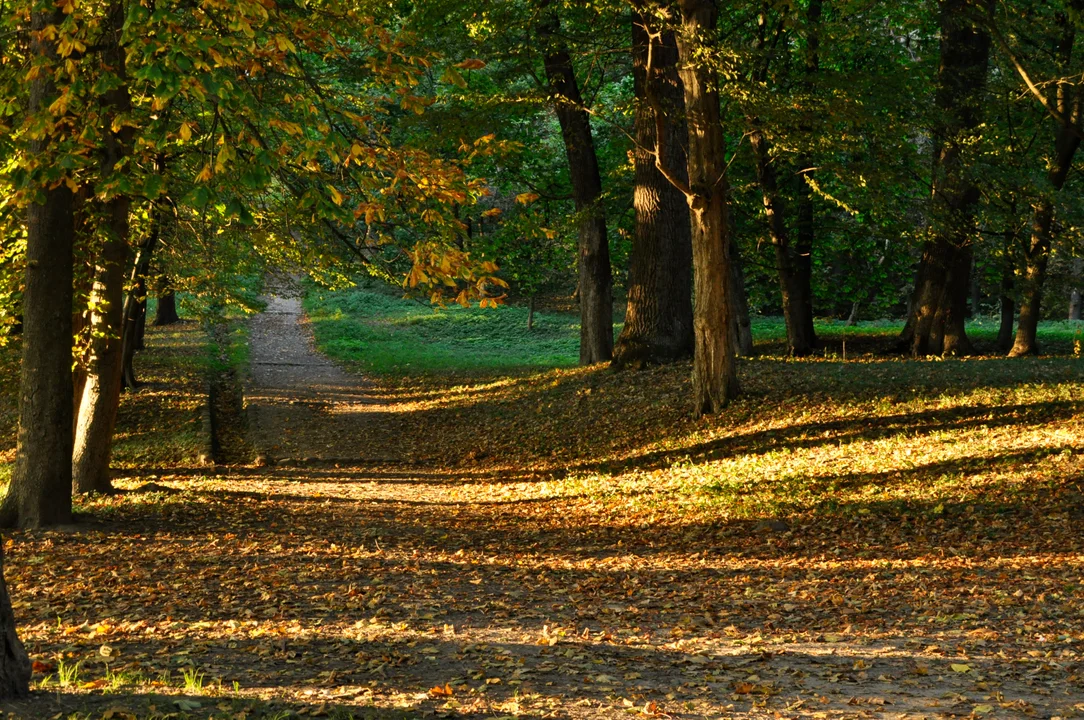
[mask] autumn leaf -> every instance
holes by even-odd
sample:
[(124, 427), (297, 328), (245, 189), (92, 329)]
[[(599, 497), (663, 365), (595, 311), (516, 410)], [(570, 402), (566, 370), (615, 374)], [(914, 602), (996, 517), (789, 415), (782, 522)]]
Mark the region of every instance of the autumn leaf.
[(455, 67), (460, 69), (469, 70), (479, 70), (486, 67), (486, 63), (480, 59), (472, 58), (473, 59), (468, 59), (456, 64)]
[(450, 697), (454, 695), (454, 689), (451, 685), (446, 683), (445, 685), (441, 686), (440, 685), (432, 687), (428, 692), (431, 697)]

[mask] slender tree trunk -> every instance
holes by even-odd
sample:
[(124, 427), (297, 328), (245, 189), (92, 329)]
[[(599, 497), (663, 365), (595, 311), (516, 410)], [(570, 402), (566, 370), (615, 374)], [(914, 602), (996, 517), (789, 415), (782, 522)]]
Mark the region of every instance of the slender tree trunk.
[[(634, 120), (637, 146), (634, 151), (635, 183), (633, 202), (636, 215), (635, 231), (629, 260), (628, 301), (625, 323), (616, 345), (614, 356), (614, 367), (667, 362), (693, 355), (692, 285), (692, 249), (688, 207), (681, 192), (670, 183), (656, 167), (652, 151), (657, 142), (667, 145), (665, 152), (669, 157), (684, 157), (688, 133), (684, 117), (684, 93), (677, 71), (677, 47), (674, 33), (648, 27), (646, 18), (635, 12), (632, 23), (634, 84), (637, 104)], [(653, 93), (658, 105), (666, 111), (669, 120), (662, 126), (665, 136), (657, 139), (657, 125), (648, 92)], [(687, 181), (687, 173), (675, 167), (683, 181)]]
[[(1065, 80), (1056, 86), (1053, 100), (1067, 124), (1058, 128), (1051, 165), (1047, 175), (1048, 188), (1033, 205), (1032, 234), (1025, 255), (1026, 264), (1016, 337), (1009, 355), (1014, 357), (1039, 353), (1037, 326), (1040, 318), (1042, 293), (1051, 248), (1054, 225), (1054, 197), (1062, 190), (1080, 144), (1082, 105), (1084, 101), (1084, 89)], [(1062, 67), (1067, 72), (1070, 68), (1071, 54), (1075, 39), (1075, 27), (1067, 16), (1061, 15), (1063, 32), (1058, 49)]]
[(1016, 233), (1014, 229), (1006, 230), (1005, 254), (1003, 262), (999, 296), (1000, 318), (997, 347), (1000, 352), (1007, 352), (1013, 344), (1013, 332), (1015, 309), (1015, 303), (1012, 295), (1015, 282), (1015, 264), (1011, 253), (1016, 244)]
[(163, 278), (160, 284), (157, 299), (156, 315), (154, 321), (154, 326), (165, 326), (178, 322), (180, 319), (177, 310), (175, 293), (171, 287), (167, 278)]
[(145, 322), (147, 286), (146, 282), (150, 267), (151, 259), (156, 248), (160, 231), (158, 214), (161, 210), (153, 206), (148, 234), (141, 244), (134, 265), (131, 279), (133, 288), (129, 293), (124, 305), (122, 339), (122, 365), (123, 387), (132, 390), (136, 389), (138, 384), (134, 369), (134, 356), (137, 349), (142, 349), (142, 328)]
[[(814, 350), (815, 336), (808, 333), (812, 328), (808, 278), (800, 279), (799, 274), (800, 255), (792, 245), (786, 222), (786, 202), (778, 187), (776, 168), (771, 154), (770, 143), (761, 129), (755, 128), (749, 136), (756, 160), (756, 169), (769, 229), (769, 236), (774, 247), (776, 268), (781, 292), (783, 313), (787, 332), (789, 354), (796, 357), (808, 355)], [(807, 322), (806, 313), (810, 316)]]
[[(123, 323), (124, 275), (128, 258), (130, 198), (125, 195), (118, 195), (106, 201), (108, 232), (95, 275), (95, 284), (92, 293), (92, 355), (78, 417), (73, 458), (72, 491), (76, 493), (112, 492), (109, 470), (113, 436), (120, 397), (123, 367), (122, 329)], [(109, 177), (127, 153), (132, 133), (130, 127), (112, 132), (113, 118), (129, 111), (131, 104), (123, 74), (125, 55), (120, 39), (124, 21), (124, 3), (116, 0), (109, 5), (104, 46), (101, 52), (102, 61), (109, 71), (119, 76), (119, 85), (104, 95), (106, 125), (103, 129), (104, 145), (101, 167), (102, 177)]]
[(683, 83), (689, 135), (688, 152), (688, 200), (692, 232), (694, 279), (694, 335), (693, 398), (695, 414), (712, 413), (723, 408), (738, 392), (732, 325), (734, 312), (731, 306), (730, 231), (725, 146), (716, 73), (715, 69), (703, 61), (701, 50), (713, 44), (718, 13), (714, 0), (680, 0), (682, 28), (678, 38), (681, 79)]
[[(9, 488), (0, 509), (0, 526), (36, 527), (70, 523), (72, 516), (70, 488), (72, 473), (72, 342), (74, 204), (72, 191), (63, 183), (44, 190), (42, 203), (30, 205), (27, 218), (27, 267), (23, 302), (24, 323), (19, 406), (19, 422), (16, 459)], [(58, 9), (46, 13), (32, 12), (32, 53), (56, 61), (56, 44), (40, 35), (45, 26), (61, 23), (64, 16)], [(0, 692), (26, 687), (11, 639), (13, 631), (4, 633), (4, 666), (0, 668)], [(42, 113), (49, 107), (57, 93), (51, 72), (46, 71), (30, 82), (29, 112)], [(32, 157), (48, 157), (49, 137), (31, 141), (29, 149)], [(10, 609), (5, 610), (0, 598), (0, 622), (10, 622)]]
[(750, 357), (754, 356), (754, 347), (751, 329), (751, 320), (745, 284), (744, 268), (739, 249), (731, 233), (730, 244), (730, 258), (732, 301), (734, 316), (733, 324), (735, 333), (734, 341), (736, 353), (741, 356)]
[(575, 204), (579, 220), (578, 262), (579, 266), (579, 300), (581, 311), (580, 364), (587, 365), (611, 360), (613, 353), (613, 322), (612, 279), (606, 221), (601, 202), (602, 189), (600, 172), (588, 113), (585, 108), (568, 50), (559, 37), (559, 20), (553, 12), (539, 27), (539, 37), (543, 45), (545, 72), (562, 132)]
[(1074, 258), (1072, 262), (1072, 269), (1071, 278), (1073, 285), (1070, 296), (1068, 315), (1068, 319), (1072, 321), (1080, 321), (1082, 318), (1082, 306), (1084, 306), (1084, 295), (1082, 295), (1082, 285), (1084, 285), (1084, 258)]
[(973, 257), (970, 273), (971, 277), (970, 294), (970, 302), (968, 314), (969, 318), (980, 317), (981, 289), (981, 285), (978, 270), (977, 260)]
[[(940, 0), (941, 45), (936, 104), (939, 116), (935, 134), (935, 152), (931, 209), (931, 237), (925, 245), (915, 287), (911, 313), (898, 345), (916, 356), (932, 354), (968, 354), (972, 348), (965, 331), (969, 278), (973, 253), (974, 211), (979, 198), (978, 189), (970, 177), (963, 153), (966, 139), (981, 125), (989, 58), (990, 40), (988, 33), (968, 19), (972, 8), (969, 0)], [(984, 11), (991, 12), (992, 0), (980, 0)]]

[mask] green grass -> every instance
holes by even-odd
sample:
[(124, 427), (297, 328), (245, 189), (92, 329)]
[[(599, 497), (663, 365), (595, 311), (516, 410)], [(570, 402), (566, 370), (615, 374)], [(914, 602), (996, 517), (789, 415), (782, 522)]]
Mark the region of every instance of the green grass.
[(437, 308), (378, 290), (357, 288), (343, 291), (309, 290), (304, 302), (319, 347), (333, 359), (378, 372), (405, 375), (455, 371), (498, 371), (515, 369), (572, 366), (578, 362), (579, 324), (575, 316), (550, 312), (535, 312), (533, 331), (527, 329), (527, 308), (506, 306), (495, 309), (464, 308), (457, 306)]
[[(400, 375), (572, 367), (578, 363), (579, 318), (573, 313), (536, 312), (533, 331), (527, 329), (527, 308), (509, 305), (493, 309), (464, 308), (457, 306), (437, 309), (423, 302), (405, 299), (392, 291), (360, 287), (336, 292), (310, 288), (303, 302), (320, 349), (339, 362), (381, 373)], [(888, 341), (902, 330), (902, 320), (865, 321), (849, 326), (841, 320), (819, 319), (815, 324), (819, 337), (828, 343), (851, 340)], [(1045, 353), (1070, 354), (1084, 333), (1084, 322), (1042, 322), (1038, 340)], [(785, 326), (781, 317), (756, 317), (751, 325), (756, 343), (771, 354), (786, 338)], [(992, 353), (998, 330), (997, 319), (980, 317), (968, 324), (968, 334), (978, 345), (979, 351)], [(839, 352), (840, 347), (831, 347), (828, 352)]]

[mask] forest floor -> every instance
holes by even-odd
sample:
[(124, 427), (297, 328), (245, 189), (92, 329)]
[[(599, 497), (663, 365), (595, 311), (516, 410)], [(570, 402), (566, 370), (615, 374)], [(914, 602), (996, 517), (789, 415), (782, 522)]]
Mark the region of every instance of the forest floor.
[(183, 441), (196, 435), (203, 340), (195, 326), (152, 332), (140, 362), (150, 384), (124, 403), (116, 484), (128, 493), (86, 500), (76, 530), (19, 532), (6, 540), (6, 571), (23, 637), (38, 667), (33, 700), (5, 707), (8, 718), (287, 718), (782, 718), (1084, 717), (1084, 361), (1077, 357), (903, 361), (866, 353), (793, 361), (765, 354), (740, 364), (745, 396), (718, 417), (695, 419), (687, 414), (688, 364), (616, 375), (604, 367), (361, 378), (319, 356), (296, 299), (280, 297), (248, 326), (247, 438), (226, 444), (222, 466), (201, 469)]

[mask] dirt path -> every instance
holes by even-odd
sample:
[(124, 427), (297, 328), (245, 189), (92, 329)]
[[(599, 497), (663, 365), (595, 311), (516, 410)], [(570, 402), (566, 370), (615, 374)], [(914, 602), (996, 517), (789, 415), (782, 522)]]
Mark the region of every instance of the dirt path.
[(271, 286), (272, 292), (266, 297), (267, 309), (251, 320), (249, 325), (250, 379), (245, 389), (245, 401), (251, 443), (263, 462), (310, 462), (337, 459), (347, 462), (362, 460), (353, 449), (351, 439), (361, 429), (359, 419), (369, 401), (364, 394), (365, 383), (362, 378), (345, 372), (313, 349), (311, 337), (304, 321), (299, 289), (290, 279), (281, 279)]

